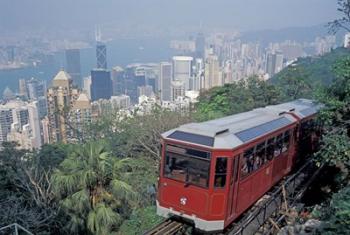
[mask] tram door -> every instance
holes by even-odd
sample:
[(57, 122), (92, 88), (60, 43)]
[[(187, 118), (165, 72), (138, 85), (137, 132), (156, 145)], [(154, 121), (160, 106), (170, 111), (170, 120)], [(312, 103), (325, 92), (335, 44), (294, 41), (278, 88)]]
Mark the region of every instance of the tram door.
[(228, 198), (229, 196), (228, 203), (227, 212), (227, 216), (229, 220), (235, 216), (235, 211), (237, 199), (237, 190), (235, 190), (236, 188), (238, 176), (238, 172), (239, 160), (240, 156), (235, 156), (233, 159), (231, 170), (231, 175), (230, 180)]

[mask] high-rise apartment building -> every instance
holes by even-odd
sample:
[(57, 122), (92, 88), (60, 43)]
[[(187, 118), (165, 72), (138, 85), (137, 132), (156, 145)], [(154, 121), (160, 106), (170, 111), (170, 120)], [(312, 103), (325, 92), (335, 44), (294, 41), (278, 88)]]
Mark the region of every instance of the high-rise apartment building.
[(13, 141), (18, 142), (20, 148), (29, 149), (37, 149), (41, 147), (42, 143), (41, 139), (40, 124), (39, 116), (37, 106), (37, 102), (28, 103), (20, 100), (12, 100), (0, 106), (0, 136), (1, 142), (6, 141)]
[(73, 84), (79, 87), (79, 88), (82, 87), (81, 72), (80, 52), (80, 50), (78, 49), (68, 49), (65, 51), (66, 61), (66, 70), (67, 72), (71, 77), (73, 81)]
[(104, 69), (95, 69), (91, 71), (91, 97), (93, 101), (95, 101), (99, 99), (110, 99), (112, 95), (112, 89), (113, 91), (111, 76), (110, 72)]
[(70, 129), (69, 136), (69, 141), (76, 141), (81, 142), (86, 136), (87, 132), (86, 127), (91, 121), (92, 115), (92, 111), (90, 99), (88, 98), (86, 94), (83, 93), (82, 92), (74, 103), (69, 113), (69, 119), (71, 127)]
[(78, 89), (73, 88), (71, 78), (69, 74), (62, 70), (55, 76), (53, 80), (52, 85), (48, 90), (47, 95), (48, 108), (49, 130), (49, 135), (50, 143), (60, 142), (67, 143), (68, 137), (69, 128), (68, 121), (68, 112), (72, 107), (75, 101), (78, 97), (79, 93)]
[(348, 33), (345, 35), (344, 42), (344, 47), (346, 48), (350, 48), (350, 33)]
[(1, 108), (0, 106), (0, 143), (6, 142), (7, 140), (7, 136), (10, 132), (11, 130), (11, 126), (13, 122), (13, 118), (12, 111), (10, 108), (2, 106)]

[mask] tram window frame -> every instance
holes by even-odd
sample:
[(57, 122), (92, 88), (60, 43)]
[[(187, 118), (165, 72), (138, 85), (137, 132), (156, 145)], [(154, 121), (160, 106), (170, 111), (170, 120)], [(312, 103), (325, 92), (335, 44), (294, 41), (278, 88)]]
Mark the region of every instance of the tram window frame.
[(266, 146), (266, 153), (267, 161), (271, 161), (274, 157), (275, 146), (276, 142), (275, 137), (271, 137), (273, 138), (268, 139), (266, 143), (267, 143)]
[[(241, 174), (241, 179), (249, 175), (254, 171), (253, 167), (254, 163), (254, 156), (255, 150), (254, 152), (254, 147), (252, 147), (250, 148), (245, 150), (242, 157), (241, 166), (241, 170), (240, 168)], [(250, 160), (248, 159), (251, 158)]]
[(288, 131), (284, 132), (283, 138), (282, 153), (286, 152), (288, 151), (290, 146), (291, 132), (290, 130), (286, 130)]
[(282, 133), (278, 135), (277, 134), (275, 144), (274, 157), (277, 157), (281, 155), (283, 146), (283, 133)]
[[(215, 167), (215, 171), (214, 184), (214, 188), (218, 189), (219, 188), (224, 188), (226, 187), (228, 163), (228, 158), (226, 157), (218, 157), (216, 158)], [(222, 161), (223, 165), (221, 167), (220, 164), (221, 165), (220, 161)], [(218, 167), (220, 166), (220, 168)]]
[[(254, 170), (258, 170), (259, 169), (267, 162), (266, 147), (266, 141), (262, 141), (264, 142), (260, 142), (257, 146), (256, 144), (254, 160), (254, 164), (253, 166)], [(256, 167), (256, 162), (259, 158), (260, 160), (260, 164), (257, 166)]]
[[(179, 146), (171, 144), (166, 144), (164, 152), (165, 156), (163, 168), (163, 176), (166, 178), (178, 181), (184, 183), (187, 185), (191, 185), (202, 188), (208, 188), (210, 183), (211, 153), (183, 146)], [(188, 154), (189, 153), (201, 153), (196, 155), (198, 156)], [(187, 163), (185, 168), (182, 163)], [(180, 153), (180, 149), (184, 151), (183, 153)], [(179, 149), (171, 149), (174, 147)], [(206, 155), (206, 158), (203, 156)], [(198, 166), (202, 165), (202, 167)]]

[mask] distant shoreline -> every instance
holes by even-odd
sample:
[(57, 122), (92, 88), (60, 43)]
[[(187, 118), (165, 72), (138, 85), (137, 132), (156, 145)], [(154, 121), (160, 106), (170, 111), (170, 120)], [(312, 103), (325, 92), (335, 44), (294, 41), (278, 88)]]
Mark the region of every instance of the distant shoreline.
[(30, 67), (32, 67), (28, 64), (22, 63), (20, 64), (14, 64), (4, 65), (0, 65), (0, 71), (6, 71), (15, 70), (22, 69)]

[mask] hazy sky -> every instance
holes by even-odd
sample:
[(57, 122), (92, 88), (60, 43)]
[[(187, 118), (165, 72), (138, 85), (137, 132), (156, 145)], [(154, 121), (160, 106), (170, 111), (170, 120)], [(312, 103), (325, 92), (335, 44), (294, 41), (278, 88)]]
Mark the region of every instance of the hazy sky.
[(180, 27), (184, 25), (198, 25), (201, 20), (204, 26), (213, 27), (228, 27), (246, 31), (264, 29), (275, 29), (293, 26), (310, 26), (327, 22), (337, 17), (336, 0), (0, 0), (0, 29), (15, 29), (63, 28), (92, 27), (96, 24), (100, 24), (141, 25), (154, 25), (164, 27)]

